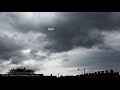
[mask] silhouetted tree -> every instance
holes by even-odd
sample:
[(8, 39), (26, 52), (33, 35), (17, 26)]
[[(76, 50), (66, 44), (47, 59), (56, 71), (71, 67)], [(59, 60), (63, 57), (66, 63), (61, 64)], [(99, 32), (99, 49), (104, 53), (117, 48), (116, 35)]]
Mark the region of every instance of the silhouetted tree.
[(9, 69), (9, 70), (8, 74), (17, 75), (21, 75), (34, 74), (34, 71), (36, 71), (31, 69), (27, 69), (24, 67), (18, 67), (15, 69)]

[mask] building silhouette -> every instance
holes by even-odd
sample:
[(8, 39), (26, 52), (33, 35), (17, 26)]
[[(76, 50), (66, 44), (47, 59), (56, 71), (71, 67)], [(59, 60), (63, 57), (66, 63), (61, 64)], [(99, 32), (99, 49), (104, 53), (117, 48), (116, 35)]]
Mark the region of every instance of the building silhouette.
[(54, 79), (60, 80), (58, 79), (63, 80), (83, 80), (98, 79), (102, 79), (102, 80), (106, 79), (104, 80), (109, 79), (120, 79), (120, 77), (119, 72), (116, 72), (112, 70), (99, 71), (91, 73), (86, 73), (79, 75), (74, 76), (73, 74), (73, 76), (69, 76), (68, 74), (68, 76), (64, 76), (62, 75), (58, 77), (57, 76), (53, 76), (51, 73), (49, 76), (45, 76), (42, 74), (36, 74), (35, 75), (34, 70), (30, 69), (26, 69), (25, 67), (21, 67), (14, 69), (10, 69), (8, 73), (6, 74), (0, 74), (0, 79), (14, 79), (12, 78), (17, 79), (21, 79), (19, 78), (25, 79), (27, 78), (35, 80), (50, 80), (48, 79), (52, 80), (56, 80)]

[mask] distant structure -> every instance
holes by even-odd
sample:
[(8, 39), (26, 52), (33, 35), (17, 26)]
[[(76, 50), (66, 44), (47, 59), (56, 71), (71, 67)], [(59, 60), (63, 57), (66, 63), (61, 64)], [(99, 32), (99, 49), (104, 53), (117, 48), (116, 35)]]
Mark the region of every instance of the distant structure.
[[(55, 79), (68, 80), (68, 79), (73, 80), (85, 80), (89, 79), (87, 80), (94, 79), (98, 79), (102, 80), (107, 79), (105, 80), (115, 79), (119, 79), (120, 81), (120, 77), (119, 72), (116, 72), (112, 70), (99, 71), (91, 73), (86, 73), (84, 68), (84, 74), (74, 76), (74, 75), (63, 76), (59, 74), (61, 73), (58, 73), (58, 78), (57, 76), (53, 76), (51, 73), (50, 76), (45, 76), (42, 74), (36, 74), (35, 75), (34, 70), (30, 69), (26, 69), (25, 67), (20, 67), (15, 69), (10, 69), (8, 73), (9, 74), (0, 74), (0, 79), (5, 79), (7, 76), (7, 78), (11, 78), (12, 80), (12, 78), (23, 77), (23, 78), (25, 77), (38, 80), (44, 80), (51, 79), (51, 80)], [(78, 70), (79, 72), (79, 69)]]
[(9, 69), (8, 75), (9, 74), (10, 75), (25, 75), (34, 74), (34, 70), (30, 69), (26, 69), (25, 67), (18, 67), (20, 68), (13, 69)]
[(79, 75), (83, 78), (119, 78), (119, 72), (115, 72), (112, 70), (109, 71), (107, 70), (103, 71), (100, 71), (92, 73), (86, 73), (82, 75)]
[(85, 68), (84, 70), (84, 76), (85, 74)]
[[(84, 76), (85, 74), (85, 68), (84, 70)], [(79, 72), (79, 69), (78, 70)]]
[(59, 74), (58, 72), (58, 76), (59, 78)]

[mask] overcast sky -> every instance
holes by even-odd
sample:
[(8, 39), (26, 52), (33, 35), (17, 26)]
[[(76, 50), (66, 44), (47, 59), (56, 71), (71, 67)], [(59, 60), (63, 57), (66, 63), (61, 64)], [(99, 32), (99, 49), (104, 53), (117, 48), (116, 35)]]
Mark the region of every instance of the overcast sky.
[[(60, 72), (60, 75), (73, 75), (82, 74), (85, 67), (87, 73), (88, 72), (93, 72), (98, 70), (113, 69), (117, 71), (120, 71), (120, 13), (116, 12), (1, 12), (0, 15), (0, 73), (6, 73), (11, 68), (13, 68), (21, 66), (25, 66), (25, 67), (34, 69), (37, 71), (34, 73), (42, 73), (45, 75), (49, 75), (51, 74), (56, 75)], [(51, 32), (48, 28), (55, 28)], [(80, 71), (77, 70), (79, 67)]]

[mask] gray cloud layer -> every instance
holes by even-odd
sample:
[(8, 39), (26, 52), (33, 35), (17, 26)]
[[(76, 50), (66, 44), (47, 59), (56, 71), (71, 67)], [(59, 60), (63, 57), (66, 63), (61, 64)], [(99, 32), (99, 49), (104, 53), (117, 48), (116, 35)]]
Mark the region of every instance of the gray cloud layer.
[[(92, 12), (86, 13), (88, 12), (83, 12), (79, 13), (79, 12), (70, 13), (70, 12), (67, 13), (63, 12), (65, 13), (60, 13), (59, 12), (58, 17), (62, 18), (62, 20), (60, 19), (56, 19), (55, 23), (41, 23), (46, 21), (48, 20), (44, 20), (42, 21), (39, 14), (38, 15), (34, 14), (33, 15), (32, 19), (26, 19), (24, 15), (17, 13), (8, 13), (7, 12), (6, 17), (9, 17), (9, 22), (14, 28), (15, 26), (15, 30), (19, 31), (24, 33), (32, 31), (33, 32), (39, 32), (43, 33), (47, 35), (47, 39), (49, 39), (53, 44), (49, 46), (45, 47), (48, 49), (51, 48), (55, 51), (59, 51), (58, 52), (70, 50), (75, 46), (79, 46), (88, 47), (88, 48), (94, 45), (102, 42), (102, 37), (100, 33), (98, 32), (104, 31), (116, 29), (116, 30), (119, 29), (119, 23), (120, 21), (118, 15), (119, 17), (119, 13), (114, 14), (116, 13), (102, 12)], [(54, 27), (55, 29), (55, 31), (54, 32), (50, 32), (46, 29), (49, 27)], [(96, 33), (91, 33), (96, 29), (100, 30)], [(116, 14), (117, 14), (118, 19), (115, 20)]]
[(21, 53), (20, 55), (19, 51), (20, 50), (25, 46), (22, 46), (22, 44), (18, 44), (14, 39), (7, 36), (8, 35), (2, 35), (4, 36), (0, 36), (0, 43), (1, 41), (0, 46), (0, 58), (7, 60), (8, 60), (13, 56), (17, 56), (18, 53), (20, 57)]
[[(120, 29), (120, 13), (110, 12), (65, 12), (53, 13), (55, 12), (47, 13), (30, 13), (32, 12), (28, 13), (6, 12), (7, 13), (3, 12), (4, 13), (0, 13), (0, 27), (1, 25), (0, 34), (1, 32), (0, 41), (0, 56), (1, 60), (5, 60), (7, 61), (11, 60), (11, 64), (19, 64), (24, 61), (32, 59), (36, 61), (45, 60), (52, 57), (49, 56), (54, 53), (68, 52), (73, 50), (75, 48), (79, 47), (88, 49), (92, 50), (94, 46), (95, 47), (98, 47), (97, 52), (92, 51), (85, 56), (85, 58), (82, 58), (82, 63), (81, 60), (75, 61), (77, 60), (72, 60), (72, 65), (71, 63), (71, 59), (66, 58), (62, 61), (66, 61), (67, 65), (65, 64), (67, 66), (82, 66), (82, 64), (86, 64), (91, 66), (89, 67), (99, 64), (102, 62), (106, 63), (106, 67), (107, 67), (107, 63), (110, 64), (119, 62), (120, 55), (119, 54), (119, 46), (120, 44), (118, 43), (120, 39), (119, 37)], [(55, 31), (48, 31), (48, 27), (54, 27)], [(25, 54), (21, 51), (25, 50), (29, 50), (28, 49), (31, 51)], [(88, 59), (92, 59), (89, 63)], [(114, 37), (117, 36), (117, 38)], [(42, 53), (39, 52), (42, 51)], [(3, 34), (6, 33), (8, 34)], [(62, 58), (57, 58), (60, 59)]]

